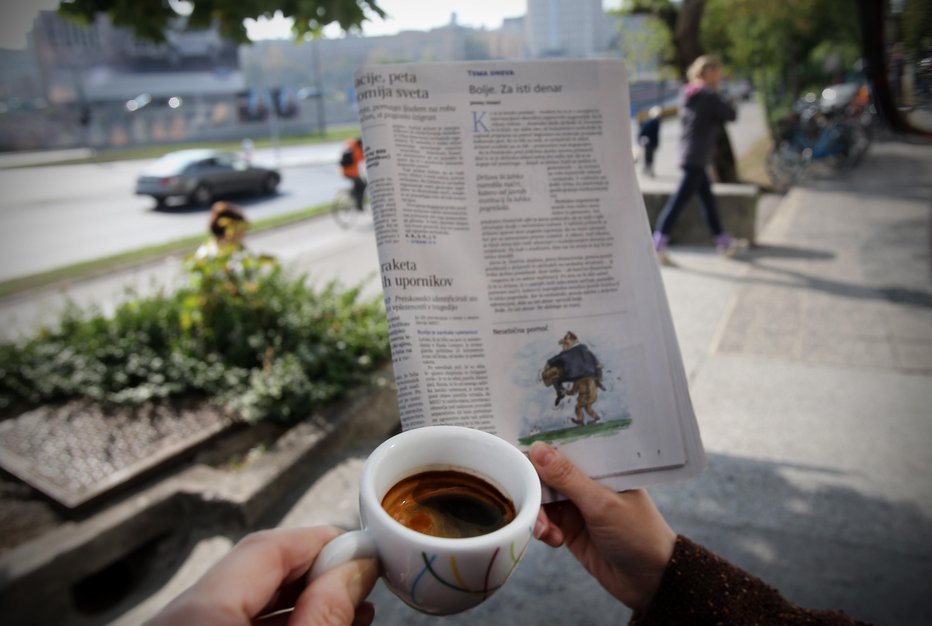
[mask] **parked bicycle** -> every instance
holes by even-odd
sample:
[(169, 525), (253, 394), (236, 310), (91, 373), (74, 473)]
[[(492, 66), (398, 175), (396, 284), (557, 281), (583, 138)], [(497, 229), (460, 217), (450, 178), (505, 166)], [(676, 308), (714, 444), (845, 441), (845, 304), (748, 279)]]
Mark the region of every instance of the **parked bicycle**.
[(854, 107), (850, 98), (840, 99), (833, 88), (827, 88), (823, 93), (821, 101), (811, 94), (794, 107), (794, 112), (779, 124), (776, 134), (777, 142), (767, 161), (768, 170), (775, 188), (782, 192), (800, 180), (811, 165), (817, 162), (824, 163), (838, 171), (850, 169), (859, 162), (869, 147), (871, 140), (871, 116), (861, 107)]

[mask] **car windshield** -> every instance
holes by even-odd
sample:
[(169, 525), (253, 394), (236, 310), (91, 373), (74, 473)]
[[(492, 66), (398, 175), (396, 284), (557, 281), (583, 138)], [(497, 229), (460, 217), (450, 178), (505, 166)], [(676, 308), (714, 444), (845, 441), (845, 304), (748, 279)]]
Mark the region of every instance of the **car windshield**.
[(146, 169), (146, 173), (150, 175), (160, 176), (180, 173), (186, 166), (199, 159), (205, 158), (205, 154), (193, 154), (189, 152), (182, 153), (171, 153), (164, 156), (156, 161)]

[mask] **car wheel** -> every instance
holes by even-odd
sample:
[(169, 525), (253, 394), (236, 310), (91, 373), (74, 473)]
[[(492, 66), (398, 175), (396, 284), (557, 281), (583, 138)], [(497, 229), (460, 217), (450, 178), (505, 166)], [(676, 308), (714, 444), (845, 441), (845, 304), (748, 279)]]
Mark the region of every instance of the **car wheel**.
[(155, 210), (164, 210), (167, 206), (167, 198), (163, 197), (155, 197)]
[(269, 175), (263, 180), (261, 192), (265, 195), (272, 195), (276, 194), (278, 185), (280, 181), (279, 177), (275, 175)]
[(213, 193), (209, 186), (203, 183), (201, 183), (195, 188), (190, 197), (191, 202), (196, 205), (207, 206), (213, 201)]

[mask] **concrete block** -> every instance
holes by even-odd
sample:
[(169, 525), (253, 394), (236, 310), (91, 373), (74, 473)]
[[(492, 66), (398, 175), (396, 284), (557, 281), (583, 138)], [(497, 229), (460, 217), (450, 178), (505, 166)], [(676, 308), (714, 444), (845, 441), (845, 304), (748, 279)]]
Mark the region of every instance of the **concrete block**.
[[(122, 571), (121, 565), (133, 566), (134, 552), (152, 545), (170, 561), (184, 538), (194, 531), (211, 528), (236, 535), (253, 526), (271, 508), (299, 487), (315, 461), (338, 436), (352, 437), (360, 429), (387, 433), (398, 428), (399, 416), (390, 366), (371, 374), (368, 385), (362, 385), (348, 398), (325, 406), (285, 432), (263, 456), (242, 468), (215, 468), (200, 463), (168, 471), (137, 491), (78, 521), (64, 525), (0, 555), (0, 603), (3, 626), (28, 626), (51, 623), (104, 623), (103, 615), (125, 610), (123, 594), (139, 593), (139, 587), (154, 584), (151, 564), (140, 565), (124, 591), (105, 591), (83, 603), (78, 585), (103, 572)], [(104, 603), (108, 608), (92, 607), (93, 616), (80, 605)], [(208, 460), (213, 455), (205, 453), (200, 460)], [(94, 592), (101, 591), (95, 581)]]
[[(714, 184), (713, 189), (723, 227), (732, 235), (746, 239), (753, 244), (756, 236), (755, 228), (759, 193), (756, 186), (743, 184)], [(698, 198), (694, 197), (680, 214), (671, 235), (671, 245), (710, 245), (712, 240), (711, 233), (704, 219)], [(642, 193), (651, 226), (655, 226), (660, 213), (669, 198), (676, 190), (677, 181), (643, 181), (642, 186)]]

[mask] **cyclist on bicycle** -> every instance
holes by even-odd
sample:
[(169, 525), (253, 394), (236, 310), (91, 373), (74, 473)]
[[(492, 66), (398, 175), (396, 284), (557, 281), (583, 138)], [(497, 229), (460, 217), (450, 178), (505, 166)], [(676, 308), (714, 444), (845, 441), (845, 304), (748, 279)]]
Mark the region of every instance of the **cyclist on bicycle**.
[(347, 142), (347, 146), (342, 155), (340, 162), (343, 176), (352, 181), (353, 185), (351, 193), (356, 203), (356, 208), (359, 212), (364, 210), (364, 195), (367, 184), (366, 180), (361, 176), (360, 166), (364, 164), (364, 156), (362, 139), (358, 137)]

